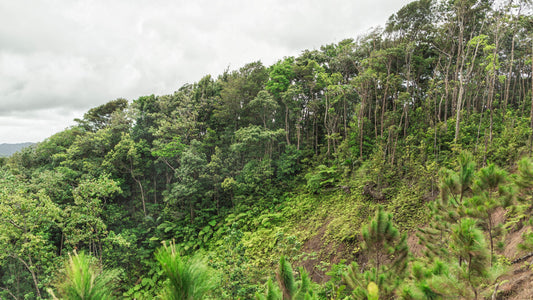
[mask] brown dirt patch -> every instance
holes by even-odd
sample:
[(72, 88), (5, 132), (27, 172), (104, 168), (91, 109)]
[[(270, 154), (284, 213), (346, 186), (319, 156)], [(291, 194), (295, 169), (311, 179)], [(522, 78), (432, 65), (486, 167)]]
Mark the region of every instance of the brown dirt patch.
[(506, 219), (506, 211), (504, 208), (500, 207), (492, 214), (492, 219), (495, 225), (504, 223)]
[(416, 236), (416, 231), (410, 231), (408, 234), (407, 242), (410, 253), (411, 253), (415, 256), (422, 256), (423, 254), (424, 246), (419, 243), (419, 239), (417, 235)]
[(304, 267), (314, 282), (323, 283), (329, 280), (329, 276), (325, 274), (330, 270), (330, 265), (323, 265), (319, 264), (323, 261), (332, 264), (337, 264), (343, 259), (347, 259), (350, 257), (348, 247), (342, 243), (337, 243), (327, 239), (327, 229), (331, 221), (332, 220), (326, 220), (318, 229), (316, 234), (304, 243), (302, 249), (306, 253), (311, 257), (302, 261), (297, 265)]
[(511, 300), (520, 300), (533, 299), (533, 273), (525, 263), (520, 263), (513, 266), (511, 270), (503, 278), (503, 282), (500, 286), (498, 290), (498, 294), (496, 298), (500, 300), (506, 299)]
[[(529, 265), (533, 263), (533, 259), (529, 258), (523, 262), (517, 263), (510, 266), (510, 271), (500, 279), (502, 283), (499, 287), (496, 299), (503, 299), (518, 300), (533, 299), (533, 273)], [(525, 232), (531, 229), (531, 226), (522, 226), (514, 229), (507, 233), (504, 242), (505, 246), (503, 254), (509, 261), (512, 261), (523, 256), (525, 254), (518, 249), (518, 245), (523, 241), (522, 236)], [(492, 215), (495, 224), (504, 223), (505, 221), (505, 210), (499, 209)]]
[(518, 244), (519, 244), (523, 241), (522, 236), (527, 230), (531, 228), (530, 226), (525, 226), (520, 229), (520, 230), (508, 233), (505, 239), (505, 247), (503, 255), (512, 261), (513, 260), (520, 257), (520, 256), (518, 248)]
[[(365, 258), (353, 253), (353, 245), (347, 245), (340, 242), (335, 242), (332, 238), (328, 238), (328, 228), (332, 220), (330, 219), (324, 221), (320, 227), (316, 229), (316, 233), (303, 244), (302, 250), (309, 255), (309, 258), (303, 260), (296, 266), (301, 266), (305, 268), (314, 282), (323, 283), (329, 280), (329, 276), (326, 275), (330, 268), (331, 264), (338, 264), (343, 258), (349, 262), (355, 259), (360, 260), (365, 260)], [(496, 299), (524, 300), (529, 299), (533, 300), (533, 272), (529, 265), (533, 263), (533, 258), (530, 258), (525, 261), (510, 266), (509, 272), (501, 278)], [(520, 257), (524, 254), (518, 250), (518, 244), (522, 242), (522, 234), (532, 227), (530, 226), (523, 226), (510, 231), (505, 238), (505, 247), (502, 254), (510, 261)], [(417, 230), (413, 230), (408, 233), (408, 237), (407, 241), (410, 252), (415, 256), (419, 256), (423, 255), (424, 246), (419, 244), (419, 239), (416, 235)], [(506, 211), (503, 209), (499, 209), (492, 215), (493, 224), (503, 224), (506, 220)], [(321, 262), (329, 262), (321, 266)]]

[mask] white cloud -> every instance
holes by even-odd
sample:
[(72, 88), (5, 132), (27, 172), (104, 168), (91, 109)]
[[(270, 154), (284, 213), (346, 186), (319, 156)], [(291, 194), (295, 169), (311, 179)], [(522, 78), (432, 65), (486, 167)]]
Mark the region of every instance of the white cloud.
[[(409, 0), (327, 0), (267, 0), (257, 1), (235, 0), (220, 1), (216, 0), (181, 1), (163, 0), (112, 1), (96, 0), (64, 0), (20, 1), (0, 0), (0, 102), (0, 143), (11, 142), (38, 141), (72, 124), (72, 118), (79, 117), (88, 109), (120, 97), (134, 99), (142, 95), (171, 93), (184, 84), (194, 82), (208, 74), (217, 75), (227, 68), (236, 69), (247, 63), (259, 60), (268, 65), (285, 56), (298, 55), (300, 51), (339, 41), (345, 38), (355, 37), (369, 28), (384, 23), (388, 17)], [(29, 120), (20, 116), (33, 116)]]
[(65, 109), (47, 109), (43, 110), (30, 110), (27, 112), (15, 113), (5, 116), (0, 116), (0, 140), (4, 143), (35, 142), (39, 142), (52, 135), (67, 128), (75, 123), (73, 119), (82, 117), (84, 112), (75, 110)]

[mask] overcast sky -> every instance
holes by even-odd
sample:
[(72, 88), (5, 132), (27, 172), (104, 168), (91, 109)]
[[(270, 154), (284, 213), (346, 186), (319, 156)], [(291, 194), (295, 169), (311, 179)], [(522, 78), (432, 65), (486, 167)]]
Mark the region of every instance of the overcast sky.
[(81, 117), (89, 109), (120, 97), (132, 100), (144, 95), (154, 94), (159, 95), (172, 93), (185, 83), (194, 83), (207, 74), (218, 76), (227, 68), (235, 70), (247, 63), (261, 60), (266, 67), (286, 56), (296, 56), (306, 49), (318, 49), (321, 45), (335, 43), (347, 38), (355, 38), (372, 27), (384, 25), (388, 17), (410, 1), (406, 0), (213, 0), (82, 0), (0, 0), (0, 143), (38, 142), (74, 124), (73, 119)]

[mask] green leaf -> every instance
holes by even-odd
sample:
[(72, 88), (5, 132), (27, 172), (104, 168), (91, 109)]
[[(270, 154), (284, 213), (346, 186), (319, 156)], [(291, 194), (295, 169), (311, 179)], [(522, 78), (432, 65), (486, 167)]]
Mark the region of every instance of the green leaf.
[(142, 285), (145, 286), (149, 286), (153, 284), (152, 280), (149, 278), (143, 278), (142, 281)]

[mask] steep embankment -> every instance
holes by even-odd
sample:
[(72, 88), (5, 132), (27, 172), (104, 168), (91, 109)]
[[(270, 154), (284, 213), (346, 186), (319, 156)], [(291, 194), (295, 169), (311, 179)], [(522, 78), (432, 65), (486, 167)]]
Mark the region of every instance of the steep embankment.
[[(332, 278), (327, 274), (335, 264), (356, 262), (363, 267), (367, 264), (371, 264), (363, 248), (364, 243), (361, 233), (362, 227), (367, 225), (378, 205), (383, 206), (392, 213), (396, 226), (408, 234), (407, 242), (412, 259), (410, 264), (419, 259), (424, 260), (425, 247), (418, 237), (418, 228), (427, 226), (436, 220), (430, 219), (431, 211), (428, 204), (438, 201), (436, 192), (426, 193), (407, 189), (408, 185), (398, 188), (398, 193), (389, 199), (381, 200), (373, 198), (376, 193), (370, 193), (368, 183), (356, 180), (344, 182), (315, 194), (304, 190), (300, 190), (289, 196), (287, 201), (277, 206), (276, 210), (282, 217), (273, 230), (284, 232), (286, 236), (292, 235), (302, 243), (292, 258), (296, 266), (303, 266), (308, 272), (313, 281), (324, 284)], [(533, 273), (529, 265), (533, 263), (533, 257), (524, 258), (528, 253), (518, 247), (524, 241), (523, 234), (531, 230), (531, 226), (523, 224), (524, 219), (517, 218), (516, 206), (506, 209), (499, 207), (490, 215), (494, 227), (503, 229), (494, 243), (498, 245), (495, 249), (495, 258), (503, 273), (480, 286), (480, 293), (494, 299), (530, 299), (533, 295)], [(254, 243), (247, 243), (251, 248), (248, 253), (253, 257), (259, 256), (266, 250), (256, 246), (269, 243), (257, 243), (254, 251)], [(260, 232), (248, 235), (261, 240)], [(465, 218), (474, 213), (463, 211)], [(270, 266), (275, 262), (275, 256), (273, 256)], [(277, 243), (275, 239), (270, 241), (272, 245)], [(488, 243), (489, 236), (485, 232), (485, 237)], [(471, 204), (465, 203), (465, 207)]]
[[(533, 272), (531, 268), (533, 264), (533, 258), (530, 253), (525, 253), (524, 251), (520, 251), (518, 245), (523, 242), (523, 235), (527, 232), (532, 230), (531, 226), (517, 227), (510, 229), (503, 242), (505, 246), (503, 252), (503, 256), (511, 262), (508, 272), (501, 278), (501, 283), (498, 288), (499, 291), (497, 299), (511, 299), (515, 300), (528, 299), (533, 299)], [(501, 211), (495, 214), (495, 219), (499, 218), (500, 222), (505, 222), (505, 215), (503, 211)]]

